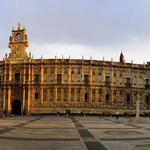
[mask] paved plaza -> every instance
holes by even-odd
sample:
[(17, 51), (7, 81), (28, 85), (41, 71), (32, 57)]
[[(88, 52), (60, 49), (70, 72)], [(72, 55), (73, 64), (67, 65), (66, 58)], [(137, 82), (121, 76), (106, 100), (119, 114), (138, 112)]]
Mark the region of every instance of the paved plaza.
[(150, 150), (150, 118), (144, 118), (140, 121), (136, 122), (133, 118), (129, 117), (120, 117), (117, 121), (115, 117), (87, 116), (73, 116), (69, 118), (65, 118), (64, 116), (16, 116), (12, 117), (8, 117), (0, 118), (0, 150), (52, 150), (112, 150)]

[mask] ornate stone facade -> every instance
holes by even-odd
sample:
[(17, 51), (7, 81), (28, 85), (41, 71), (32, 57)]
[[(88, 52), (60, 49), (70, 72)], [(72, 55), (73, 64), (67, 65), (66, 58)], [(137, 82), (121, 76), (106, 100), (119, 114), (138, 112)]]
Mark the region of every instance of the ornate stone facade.
[(103, 114), (114, 114), (118, 111), (122, 114), (135, 114), (135, 108), (137, 96), (137, 92), (139, 93), (140, 105), (140, 114), (146, 114), (150, 113), (150, 64), (141, 64), (125, 63), (124, 57), (122, 53), (121, 54), (119, 62), (107, 61), (76, 59), (42, 59), (33, 59), (31, 54), (27, 54), (26, 49), (28, 46), (28, 40), (25, 27), (22, 30), (19, 23), (17, 30), (12, 29), (12, 35), (10, 36), (9, 47), (11, 51), (8, 56), (6, 55), (3, 61), (0, 61), (0, 103), (1, 113), (12, 114), (10, 113), (33, 114), (41, 114), (58, 113), (56, 112), (64, 113), (66, 109), (70, 109), (72, 113), (76, 113)]

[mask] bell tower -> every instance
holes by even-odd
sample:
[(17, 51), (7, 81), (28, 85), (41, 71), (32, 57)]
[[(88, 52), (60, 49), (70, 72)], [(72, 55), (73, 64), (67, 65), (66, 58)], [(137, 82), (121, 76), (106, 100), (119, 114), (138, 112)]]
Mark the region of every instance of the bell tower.
[(9, 54), (8, 59), (11, 60), (17, 61), (18, 60), (26, 60), (28, 57), (28, 53), (27, 55), (26, 49), (28, 46), (28, 39), (25, 27), (23, 28), (22, 29), (20, 23), (18, 23), (18, 28), (16, 29), (13, 28), (12, 30), (12, 34), (9, 39), (9, 43), (8, 47), (12, 50), (11, 51)]

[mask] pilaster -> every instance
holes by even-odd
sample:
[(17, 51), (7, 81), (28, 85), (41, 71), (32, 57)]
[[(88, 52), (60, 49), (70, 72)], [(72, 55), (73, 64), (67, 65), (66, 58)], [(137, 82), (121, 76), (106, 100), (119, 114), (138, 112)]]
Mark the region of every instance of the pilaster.
[(40, 92), (40, 100), (42, 104), (43, 102), (43, 87), (41, 85)]
[(7, 114), (10, 114), (11, 112), (11, 87), (9, 85), (8, 90), (8, 96), (7, 109)]
[(54, 89), (54, 99), (56, 103), (57, 101), (57, 86), (55, 86)]

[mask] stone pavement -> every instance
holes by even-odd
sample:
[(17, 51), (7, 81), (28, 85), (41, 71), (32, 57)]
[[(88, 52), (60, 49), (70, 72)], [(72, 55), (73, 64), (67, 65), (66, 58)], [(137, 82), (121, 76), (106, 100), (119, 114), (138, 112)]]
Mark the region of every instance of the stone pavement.
[(40, 149), (47, 150), (150, 150), (150, 118), (144, 118), (144, 120), (140, 122), (135, 122), (133, 118), (121, 117), (117, 120), (113, 117), (87, 116), (82, 117), (78, 116), (73, 116), (69, 118), (65, 118), (64, 116), (17, 116), (13, 117), (0, 118), (0, 150), (42, 150)]

